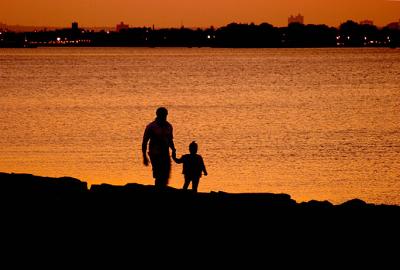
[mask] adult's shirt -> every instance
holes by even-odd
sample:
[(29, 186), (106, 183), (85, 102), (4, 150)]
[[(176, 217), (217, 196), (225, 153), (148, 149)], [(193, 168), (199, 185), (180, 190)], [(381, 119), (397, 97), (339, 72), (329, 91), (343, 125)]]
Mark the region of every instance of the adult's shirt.
[(144, 134), (143, 139), (143, 143), (145, 146), (149, 140), (149, 154), (152, 155), (169, 154), (169, 146), (174, 150), (173, 141), (173, 128), (171, 124), (167, 121), (160, 123), (156, 120), (147, 125)]

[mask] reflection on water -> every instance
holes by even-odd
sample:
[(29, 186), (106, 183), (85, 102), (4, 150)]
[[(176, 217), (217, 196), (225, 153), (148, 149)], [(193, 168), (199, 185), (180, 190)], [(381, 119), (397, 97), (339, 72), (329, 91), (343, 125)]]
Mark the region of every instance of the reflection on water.
[[(400, 51), (385, 49), (233, 49), (141, 48), (40, 48), (36, 49), (0, 49), (0, 56), (0, 172), (22, 172), (53, 176), (73, 176), (92, 183), (123, 184), (129, 182), (152, 184), (151, 169), (141, 164), (141, 140), (145, 125), (153, 119), (155, 110), (161, 104), (170, 110), (169, 120), (173, 125), (178, 156), (188, 152), (187, 146), (193, 139), (199, 143), (199, 152), (204, 158), (209, 174), (200, 181), (199, 191), (260, 192), (289, 193), (298, 201), (317, 199), (338, 203), (356, 197), (372, 202), (400, 204)], [(183, 184), (180, 165), (174, 164), (171, 185), (180, 188)]]

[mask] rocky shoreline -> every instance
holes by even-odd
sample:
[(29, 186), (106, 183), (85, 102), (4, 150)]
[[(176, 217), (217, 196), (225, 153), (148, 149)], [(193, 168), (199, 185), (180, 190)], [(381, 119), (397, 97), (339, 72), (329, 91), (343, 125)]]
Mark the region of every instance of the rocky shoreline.
[(89, 250), (105, 250), (109, 254), (127, 244), (127, 250), (138, 250), (146, 253), (162, 255), (166, 252), (174, 255), (175, 245), (180, 251), (191, 253), (195, 250), (209, 254), (236, 253), (240, 256), (260, 253), (259, 259), (275, 254), (286, 255), (318, 253), (345, 256), (356, 251), (369, 252), (379, 252), (384, 247), (388, 248), (390, 243), (398, 243), (400, 223), (400, 206), (370, 204), (358, 199), (351, 200), (339, 205), (335, 205), (327, 201), (313, 201), (298, 203), (287, 194), (249, 193), (236, 194), (221, 192), (200, 193), (196, 194), (172, 188), (157, 190), (152, 186), (136, 184), (128, 184), (124, 186), (115, 186), (106, 184), (92, 185), (89, 190), (87, 183), (70, 177), (53, 178), (22, 174), (0, 173), (0, 209), (2, 236), (6, 243), (19, 249), (27, 244), (31, 245), (28, 253), (36, 249), (36, 245), (45, 246), (47, 252), (62, 254), (65, 261), (70, 257), (69, 253), (79, 250), (84, 254)]
[(194, 194), (191, 192), (169, 187), (164, 190), (157, 190), (154, 186), (137, 184), (127, 184), (123, 186), (118, 186), (106, 184), (92, 185), (89, 189), (86, 182), (70, 177), (55, 178), (36, 176), (29, 174), (0, 173), (1, 197), (3, 201), (11, 201), (16, 205), (25, 205), (28, 200), (30, 206), (46, 202), (50, 203), (41, 209), (51, 208), (56, 205), (66, 207), (82, 209), (90, 206), (91, 211), (101, 209), (104, 205), (118, 207), (127, 211), (135, 209), (145, 213), (163, 212), (167, 211), (171, 214), (184, 213), (188, 215), (206, 214), (241, 215), (251, 215), (261, 217), (265, 214), (278, 213), (299, 213), (306, 214), (310, 212), (317, 212), (325, 214), (352, 213), (372, 213), (376, 214), (389, 213), (395, 215), (400, 215), (400, 206), (392, 205), (378, 205), (365, 202), (359, 199), (353, 199), (338, 205), (335, 205), (328, 201), (318, 201), (314, 200), (298, 203), (287, 194), (257, 193), (237, 193), (215, 192)]

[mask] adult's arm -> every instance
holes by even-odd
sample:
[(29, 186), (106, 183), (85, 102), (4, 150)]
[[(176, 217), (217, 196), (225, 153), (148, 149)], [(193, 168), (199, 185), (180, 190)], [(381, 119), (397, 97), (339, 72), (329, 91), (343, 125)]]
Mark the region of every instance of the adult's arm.
[(150, 138), (150, 130), (148, 126), (147, 126), (144, 133), (142, 143), (142, 148), (143, 164), (146, 166), (148, 166), (149, 162), (147, 155), (147, 145)]
[(173, 128), (171, 124), (171, 132), (169, 138), (168, 137), (169, 143), (168, 141), (169, 145), (169, 146), (173, 152), (176, 152), (175, 145), (174, 147), (173, 134)]
[(205, 176), (209, 175), (208, 174), (208, 173), (205, 166), (203, 158), (201, 156), (202, 170)]
[(184, 163), (183, 162), (183, 155), (181, 158), (177, 158), (176, 155), (176, 151), (173, 151), (172, 155), (172, 159), (178, 164)]

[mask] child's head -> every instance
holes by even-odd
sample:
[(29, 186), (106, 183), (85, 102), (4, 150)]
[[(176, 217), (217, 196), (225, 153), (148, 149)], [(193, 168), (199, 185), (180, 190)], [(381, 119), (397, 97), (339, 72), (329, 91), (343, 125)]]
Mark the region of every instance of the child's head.
[(196, 142), (194, 141), (192, 142), (191, 142), (189, 146), (189, 150), (191, 154), (196, 154), (198, 149), (198, 146)]

